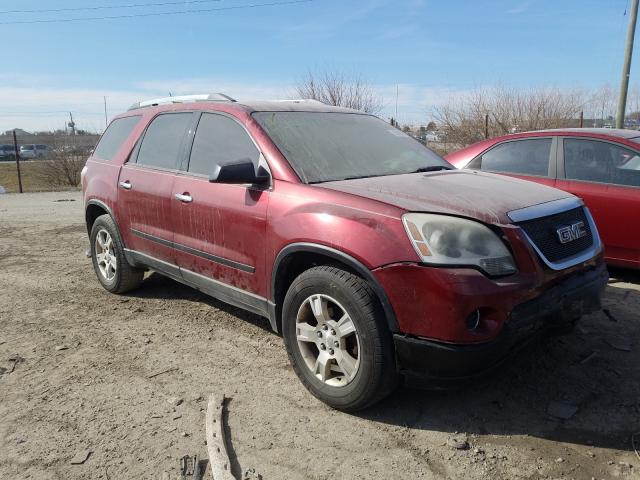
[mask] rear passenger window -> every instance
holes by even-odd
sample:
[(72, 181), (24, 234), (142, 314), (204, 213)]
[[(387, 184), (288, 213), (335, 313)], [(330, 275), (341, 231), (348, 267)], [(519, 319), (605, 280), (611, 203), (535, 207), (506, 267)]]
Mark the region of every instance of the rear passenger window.
[(244, 128), (235, 121), (222, 115), (204, 113), (200, 119), (193, 144), (188, 169), (189, 173), (211, 175), (214, 163), (221, 165), (236, 162), (243, 159), (249, 159), (257, 166), (260, 153)]
[(549, 160), (552, 140), (548, 138), (541, 139), (529, 139), (525, 140), (511, 141), (498, 145), (474, 160), (470, 163), (469, 168), (491, 171), (526, 175), (541, 176), (548, 176)]
[(173, 169), (177, 168), (178, 159), (186, 132), (192, 119), (192, 113), (173, 113), (171, 114), (162, 114), (155, 118), (148, 127), (143, 139), (138, 153), (137, 160), (138, 164), (167, 169)]
[(563, 139), (564, 150), (565, 176), (569, 179), (640, 187), (640, 157), (636, 152), (611, 143), (587, 139)]
[(111, 160), (124, 142), (129, 136), (134, 128), (140, 120), (141, 116), (132, 116), (114, 120), (108, 127), (102, 136), (94, 152), (95, 157), (105, 160)]

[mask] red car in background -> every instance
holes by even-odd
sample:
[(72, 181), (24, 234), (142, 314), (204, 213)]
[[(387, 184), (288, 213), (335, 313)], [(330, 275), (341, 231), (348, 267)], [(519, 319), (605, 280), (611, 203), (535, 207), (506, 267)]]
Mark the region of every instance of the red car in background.
[(513, 134), (482, 141), (446, 156), (447, 160), (457, 167), (505, 174), (562, 189), (582, 198), (592, 213), (605, 246), (605, 260), (612, 265), (640, 269), (640, 131), (595, 128), (591, 129), (558, 129)]

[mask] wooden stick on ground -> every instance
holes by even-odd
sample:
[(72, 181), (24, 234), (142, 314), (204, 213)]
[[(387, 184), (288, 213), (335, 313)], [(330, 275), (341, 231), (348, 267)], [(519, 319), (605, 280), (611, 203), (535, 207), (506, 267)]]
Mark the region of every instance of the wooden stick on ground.
[(223, 415), (224, 395), (218, 398), (213, 394), (209, 397), (206, 416), (206, 434), (207, 446), (211, 470), (214, 480), (235, 480), (230, 470), (230, 462), (226, 446), (224, 434)]
[(147, 376), (147, 378), (151, 379), (163, 374), (171, 372), (177, 370), (177, 368), (175, 367), (173, 367), (171, 368), (156, 372)]

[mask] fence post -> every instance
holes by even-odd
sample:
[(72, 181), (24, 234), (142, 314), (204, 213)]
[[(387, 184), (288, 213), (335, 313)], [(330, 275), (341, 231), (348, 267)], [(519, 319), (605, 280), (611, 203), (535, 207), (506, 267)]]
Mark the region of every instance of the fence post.
[(21, 177), (20, 164), (20, 160), (18, 147), (16, 133), (16, 132), (14, 128), (13, 133), (14, 151), (15, 155), (17, 171), (19, 187), (19, 193), (23, 193), (22, 181)]
[(583, 128), (584, 116), (584, 112), (582, 111), (580, 112), (580, 116), (579, 127), (582, 128)]
[(489, 137), (489, 133), (488, 129), (489, 123), (489, 115), (488, 112), (485, 116), (485, 139), (488, 139)]

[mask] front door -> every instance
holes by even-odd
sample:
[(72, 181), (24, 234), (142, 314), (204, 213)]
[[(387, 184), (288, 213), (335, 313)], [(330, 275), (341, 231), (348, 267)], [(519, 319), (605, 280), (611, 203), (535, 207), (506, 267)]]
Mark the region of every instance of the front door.
[(183, 167), (183, 172), (176, 176), (173, 188), (172, 216), (175, 222), (174, 235), (177, 262), (185, 279), (197, 283), (199, 278), (211, 279), (261, 297), (266, 297), (265, 258), (266, 215), (269, 196), (269, 189), (246, 185), (215, 183), (209, 182), (209, 176), (215, 164), (223, 164), (249, 158), (257, 165), (262, 159), (259, 150), (243, 126), (234, 119), (226, 115), (213, 113), (202, 113), (196, 131), (188, 161)]
[(121, 232), (128, 248), (168, 263), (175, 264), (174, 250), (172, 246), (174, 225), (172, 221), (171, 210), (173, 204), (172, 192), (175, 176), (182, 158), (187, 132), (193, 118), (193, 113), (169, 113), (159, 115), (150, 123), (140, 143), (133, 152), (131, 158), (121, 169), (118, 184), (118, 203)]

